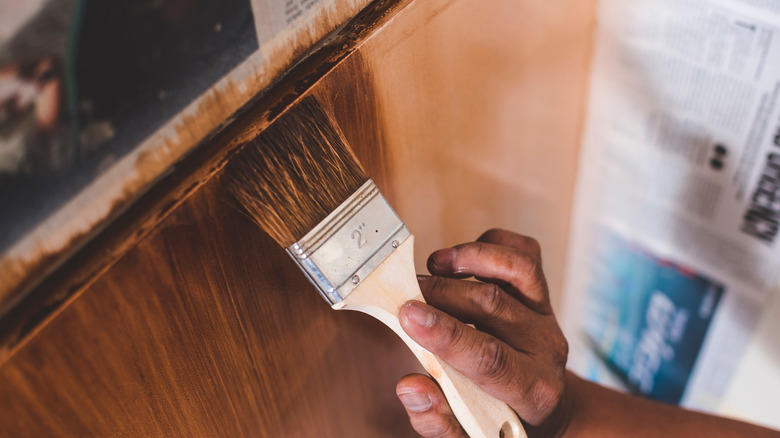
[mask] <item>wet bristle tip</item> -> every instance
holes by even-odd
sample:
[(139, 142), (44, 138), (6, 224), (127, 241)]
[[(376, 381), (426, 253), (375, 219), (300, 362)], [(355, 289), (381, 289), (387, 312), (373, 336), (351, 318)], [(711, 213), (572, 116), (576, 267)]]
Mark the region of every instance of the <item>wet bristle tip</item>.
[(282, 115), (232, 159), (228, 164), (225, 173), (228, 189), (234, 195), (251, 219), (255, 222), (282, 246), (287, 247), (298, 241), (366, 182), (368, 178), (331, 114), (314, 97), (307, 97)]

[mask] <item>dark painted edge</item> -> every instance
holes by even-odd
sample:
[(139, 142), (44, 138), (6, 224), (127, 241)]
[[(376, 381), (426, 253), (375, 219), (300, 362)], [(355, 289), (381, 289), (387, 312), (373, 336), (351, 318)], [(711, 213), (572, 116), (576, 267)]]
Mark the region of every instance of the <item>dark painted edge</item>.
[(289, 69), (224, 122), (216, 131), (202, 141), (172, 167), (167, 174), (151, 185), (126, 207), (116, 212), (108, 224), (97, 230), (58, 267), (28, 290), (16, 293), (20, 297), (0, 315), (0, 366), (11, 358), (16, 350), (26, 341), (140, 241), (185, 200), (219, 172), (224, 166), (248, 141), (242, 141), (242, 133), (264, 128), (311, 90), (314, 85), (355, 50), (378, 29), (414, 0), (374, 0), (344, 25), (322, 39), (309, 50), (299, 56)]

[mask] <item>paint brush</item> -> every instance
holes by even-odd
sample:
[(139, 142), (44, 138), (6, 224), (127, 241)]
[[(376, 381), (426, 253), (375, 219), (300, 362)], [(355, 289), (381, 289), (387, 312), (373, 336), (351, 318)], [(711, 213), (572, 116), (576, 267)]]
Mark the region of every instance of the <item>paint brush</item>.
[(417, 282), (413, 259), (413, 236), (363, 170), (333, 118), (315, 98), (305, 98), (278, 119), (230, 161), (226, 170), (227, 186), (252, 219), (284, 248), (332, 308), (362, 311), (381, 321), (401, 337), (442, 389), (453, 411), (466, 432), (473, 438), (524, 438), (525, 433), (515, 413), (504, 403), (488, 394), (437, 357), (414, 342), (401, 328), (398, 318), (399, 309), (408, 300), (424, 301)]

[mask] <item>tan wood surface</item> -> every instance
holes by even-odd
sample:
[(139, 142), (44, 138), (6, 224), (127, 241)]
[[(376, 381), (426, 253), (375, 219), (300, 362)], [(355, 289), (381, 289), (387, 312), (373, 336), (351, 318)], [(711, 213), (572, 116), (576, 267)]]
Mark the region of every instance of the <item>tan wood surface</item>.
[(307, 91), (330, 103), (343, 130), (368, 172), (417, 237), (416, 264), (423, 271), (426, 256), (432, 249), (472, 239), (489, 226), (502, 226), (539, 237), (554, 299), (560, 286), (585, 96), (594, 0), (521, 1), (417, 0), (367, 22), (383, 28), (373, 34), (352, 30), (341, 35), (325, 53), (305, 60), (230, 128), (183, 161), (130, 212), (136, 218), (110, 228), (38, 291), (42, 298), (0, 322), (0, 436), (192, 436), (387, 437), (413, 436), (392, 388), (398, 377), (417, 369), (416, 361), (399, 339), (371, 318), (352, 312), (332, 312), (275, 244), (237, 210), (215, 176), (235, 149), (261, 131), (267, 123)]
[(416, 2), (400, 13), (393, 23), (361, 47), (361, 53), (376, 89), (376, 104), (392, 168), (391, 187), (380, 187), (384, 193), (398, 194), (393, 205), (415, 235), (418, 269), (424, 272), (427, 255), (439, 248), (475, 239), (489, 227), (503, 227), (539, 239), (554, 308), (560, 307), (564, 270), (581, 132), (584, 118), (595, 7), (595, 0), (497, 0), (486, 2), (467, 0), (444, 2)]
[(409, 429), (394, 392), (395, 381), (416, 366), (402, 343), (382, 327), (356, 312), (332, 312), (273, 241), (231, 206), (226, 193), (211, 183), (174, 212), (152, 235), (129, 253), (0, 369), (0, 435), (9, 437), (100, 436), (216, 437), (251, 436), (282, 437), (409, 436)]
[[(74, 243), (68, 247), (69, 258), (49, 275), (40, 274), (35, 280), (37, 286), (0, 309), (0, 365), (4, 362), (31, 336), (69, 302), (75, 299), (192, 194), (196, 192), (220, 171), (230, 157), (243, 145), (254, 137), (349, 55), (377, 30), (389, 22), (400, 9), (409, 4), (412, 0), (382, 0), (374, 2), (351, 19), (347, 25), (317, 44), (313, 52), (307, 53), (272, 87), (253, 99), (254, 104), (246, 109), (241, 116), (211, 141), (205, 142), (166, 170), (165, 176), (126, 209), (118, 207), (123, 213), (107, 226), (94, 229), (95, 235), (85, 243)], [(0, 267), (1, 278), (5, 279), (6, 270)]]

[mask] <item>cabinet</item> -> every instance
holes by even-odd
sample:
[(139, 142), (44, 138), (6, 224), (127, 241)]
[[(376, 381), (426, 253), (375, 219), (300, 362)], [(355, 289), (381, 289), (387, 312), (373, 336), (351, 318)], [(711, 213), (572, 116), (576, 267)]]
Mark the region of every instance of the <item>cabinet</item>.
[[(432, 249), (472, 239), (487, 227), (498, 226), (537, 236), (543, 245), (546, 270), (555, 299), (559, 299), (568, 224), (587, 83), (594, 5), (592, 0), (529, 1), (417, 0), (400, 3), (352, 52), (331, 65), (315, 56), (302, 64), (304, 68), (277, 83), (234, 123), (174, 170), (185, 176), (155, 185), (127, 214), (143, 219), (121, 219), (75, 257), (37, 291), (38, 310), (18, 311), (1, 328), (23, 334), (4, 348), (0, 372), (0, 436), (186, 436), (387, 437), (415, 436), (393, 391), (398, 377), (420, 369), (402, 344), (384, 326), (363, 315), (330, 310), (279, 247), (238, 211), (221, 182), (221, 167), (241, 140), (250, 138), (272, 114), (308, 92), (329, 103), (362, 163), (417, 237), (419, 270)], [(104, 260), (101, 269), (85, 270), (82, 265)], [(71, 279), (75, 272), (92, 272), (78, 281)], [(124, 240), (111, 240), (111, 232), (125, 235)]]

